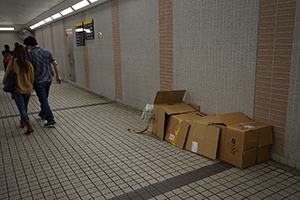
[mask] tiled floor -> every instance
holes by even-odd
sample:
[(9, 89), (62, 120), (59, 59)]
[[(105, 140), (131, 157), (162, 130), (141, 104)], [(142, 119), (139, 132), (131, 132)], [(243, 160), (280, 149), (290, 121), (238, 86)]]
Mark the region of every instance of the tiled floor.
[[(85, 199), (201, 199), (300, 199), (300, 172), (270, 161), (242, 170), (222, 162), (212, 160), (185, 150), (181, 150), (167, 142), (161, 140), (151, 133), (136, 134), (125, 131), (128, 127), (143, 130), (146, 124), (140, 119), (141, 112), (111, 100), (99, 96), (81, 89), (69, 83), (52, 84), (49, 101), (57, 123), (55, 128), (43, 128), (43, 121), (38, 120), (39, 103), (36, 95), (30, 98), (29, 113), (35, 131), (29, 136), (23, 134), (24, 130), (19, 127), (19, 115), (16, 107), (9, 94), (3, 92), (1, 84), (0, 103), (0, 199)], [(0, 79), (2, 83), (3, 72), (0, 72)]]

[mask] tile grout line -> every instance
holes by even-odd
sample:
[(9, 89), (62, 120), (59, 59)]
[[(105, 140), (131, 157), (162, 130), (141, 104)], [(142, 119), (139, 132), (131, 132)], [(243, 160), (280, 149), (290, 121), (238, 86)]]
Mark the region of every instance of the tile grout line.
[[(52, 112), (60, 111), (64, 110), (68, 110), (73, 109), (82, 108), (96, 106), (102, 105), (111, 104), (115, 103), (115, 101), (108, 101), (110, 102), (98, 103), (85, 105), (77, 106), (70, 107), (64, 108), (52, 109)], [(0, 119), (5, 119), (9, 118), (18, 117), (21, 115), (17, 114), (15, 115), (1, 116)], [(28, 114), (28, 115), (37, 114), (40, 112), (31, 112), (29, 113)]]

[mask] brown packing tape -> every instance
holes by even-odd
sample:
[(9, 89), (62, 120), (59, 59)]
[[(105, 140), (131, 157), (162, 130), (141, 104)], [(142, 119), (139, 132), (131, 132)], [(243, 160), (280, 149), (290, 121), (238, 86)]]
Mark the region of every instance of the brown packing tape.
[(152, 116), (148, 121), (147, 124), (147, 126), (144, 130), (140, 131), (136, 131), (133, 129), (126, 129), (127, 131), (135, 133), (142, 133), (148, 130), (150, 123), (153, 118)]

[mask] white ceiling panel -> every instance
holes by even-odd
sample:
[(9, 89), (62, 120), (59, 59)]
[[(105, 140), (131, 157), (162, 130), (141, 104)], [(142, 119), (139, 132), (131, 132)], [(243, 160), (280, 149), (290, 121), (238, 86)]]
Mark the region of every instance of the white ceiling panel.
[[(15, 32), (25, 28), (29, 29), (29, 27), (40, 21), (45, 19), (60, 11), (76, 4), (83, 0), (0, 0), (0, 27), (15, 27)], [(76, 10), (73, 14), (77, 13), (95, 6), (111, 1), (112, 0), (99, 0), (93, 1), (89, 0), (89, 5), (81, 9)]]
[(6, 26), (10, 26), (15, 24), (18, 25), (26, 24), (40, 15), (67, 0), (0, 0), (0, 27)]

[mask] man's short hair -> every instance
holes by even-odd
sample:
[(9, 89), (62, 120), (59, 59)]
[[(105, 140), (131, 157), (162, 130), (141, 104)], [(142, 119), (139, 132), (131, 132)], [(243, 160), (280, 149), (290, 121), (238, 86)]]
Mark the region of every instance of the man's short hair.
[(38, 45), (38, 44), (35, 38), (31, 36), (27, 37), (24, 41), (24, 45), (28, 46), (29, 45), (33, 47), (34, 46)]

